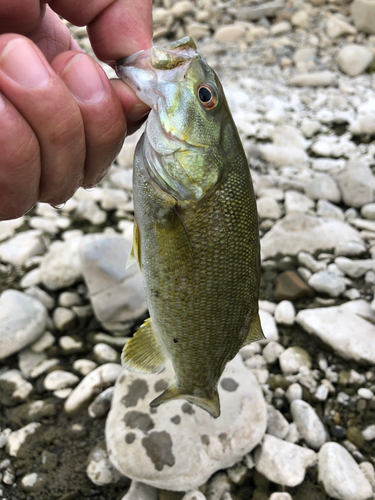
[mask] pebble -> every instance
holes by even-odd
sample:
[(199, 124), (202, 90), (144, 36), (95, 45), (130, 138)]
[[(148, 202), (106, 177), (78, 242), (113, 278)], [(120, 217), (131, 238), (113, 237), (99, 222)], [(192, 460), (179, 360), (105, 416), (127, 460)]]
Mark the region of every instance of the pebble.
[(280, 354), (279, 359), (280, 367), (284, 375), (289, 375), (293, 374), (298, 373), (301, 367), (305, 366), (311, 369), (311, 360), (310, 356), (307, 351), (302, 348), (298, 346), (293, 346), (286, 349)]
[(294, 165), (306, 164), (308, 160), (308, 156), (302, 149), (293, 147), (280, 146), (272, 144), (265, 144), (267, 145), (260, 146), (259, 149), (262, 158), (267, 162), (278, 168), (285, 166)]
[(47, 321), (47, 311), (45, 307), (42, 303), (26, 294), (12, 289), (8, 289), (3, 292), (0, 297), (0, 359), (4, 359), (21, 350), (21, 349), (34, 342), (41, 336), (45, 329)]
[(293, 86), (302, 87), (328, 87), (332, 85), (336, 79), (336, 76), (334, 72), (326, 71), (319, 72), (315, 72), (299, 74), (292, 77), (289, 81), (289, 85)]
[(32, 286), (24, 290), (24, 293), (36, 299), (44, 305), (48, 311), (52, 310), (53, 309), (55, 305), (55, 301), (53, 297), (43, 290), (37, 286)]
[(106, 451), (104, 441), (98, 443), (90, 453), (88, 457), (86, 471), (88, 477), (95, 485), (100, 486), (116, 483), (121, 478), (121, 474), (113, 467)]
[(94, 356), (96, 361), (100, 364), (109, 363), (113, 362), (114, 363), (120, 363), (120, 354), (112, 347), (107, 344), (103, 343), (99, 343), (94, 346), (93, 351)]
[(43, 474), (32, 472), (34, 473), (29, 473), (24, 475), (21, 479), (20, 483), (21, 487), (24, 491), (29, 492), (37, 491), (43, 488), (46, 484), (46, 479)]
[(5, 406), (12, 406), (23, 402), (27, 400), (33, 391), (34, 389), (33, 385), (25, 379), (21, 372), (17, 369), (11, 369), (0, 372), (0, 403)]
[(206, 500), (206, 496), (200, 491), (199, 490), (195, 490), (187, 493), (183, 496), (181, 500)]
[(81, 237), (70, 239), (65, 242), (56, 242), (45, 255), (40, 268), (41, 276), (43, 284), (50, 290), (56, 290), (69, 287), (82, 279), (82, 269), (79, 257), (79, 248), (81, 244)]
[(334, 253), (336, 256), (357, 257), (361, 256), (362, 254), (366, 252), (366, 246), (364, 242), (354, 241), (348, 241), (344, 242), (340, 242), (335, 246)]
[[(123, 371), (116, 384), (111, 409), (106, 421), (106, 437), (107, 447), (111, 460), (118, 470), (130, 478), (143, 481), (151, 486), (181, 491), (192, 489), (204, 484), (215, 471), (232, 466), (259, 443), (264, 434), (266, 426), (266, 407), (263, 396), (254, 376), (244, 365), (240, 356), (236, 356), (225, 368), (219, 387), (222, 414), (218, 420), (213, 421), (206, 411), (181, 399), (171, 401), (158, 407), (157, 412), (150, 411), (149, 402), (162, 390), (168, 386), (173, 375), (173, 371), (170, 365), (161, 373), (152, 375)], [(187, 463), (186, 456), (191, 457)]]
[(308, 284), (311, 288), (317, 292), (323, 293), (328, 295), (331, 297), (338, 297), (344, 292), (346, 288), (346, 284), (345, 279), (330, 271), (326, 270), (314, 274), (308, 279)]
[(370, 389), (364, 388), (359, 388), (357, 392), (360, 397), (366, 400), (370, 400), (373, 398), (374, 394)]
[(108, 363), (98, 367), (85, 376), (69, 396), (64, 405), (65, 412), (69, 415), (74, 415), (84, 408), (88, 406), (100, 389), (103, 390), (109, 386), (113, 385), (122, 369), (121, 365), (113, 363)]
[(14, 236), (5, 242), (0, 244), (0, 257), (1, 261), (20, 267), (24, 266), (32, 256), (44, 254), (46, 247), (41, 231), (37, 230), (28, 230), (30, 231), (25, 231)]
[(54, 370), (46, 375), (43, 383), (46, 390), (53, 391), (66, 388), (71, 387), (75, 385), (79, 382), (79, 378), (75, 375), (69, 372), (61, 370)]
[(266, 343), (272, 341), (276, 341), (279, 339), (279, 335), (276, 323), (274, 317), (268, 312), (261, 309), (260, 308), (259, 313), (260, 321), (265, 338), (261, 343)]
[(9, 434), (6, 449), (7, 452), (10, 456), (17, 457), (22, 453), (22, 447), (26, 440), (30, 438), (30, 436), (34, 435), (38, 435), (38, 430), (42, 428), (42, 425), (38, 422), (32, 422)]
[(374, 6), (372, 0), (355, 0), (352, 5), (351, 10), (355, 26), (360, 30), (366, 33), (375, 34), (374, 10)]
[(315, 450), (319, 450), (323, 444), (327, 441), (327, 433), (322, 422), (313, 407), (306, 402), (300, 399), (296, 399), (291, 402), (290, 408), (293, 419), (301, 436), (309, 447)]
[[(293, 271), (285, 271), (277, 276), (275, 280), (275, 293), (274, 291), (275, 300), (281, 301), (284, 300), (288, 300), (292, 302), (300, 299), (305, 298), (313, 297), (315, 294), (313, 290)], [(306, 270), (307, 273), (311, 273), (307, 269)]]
[(359, 208), (374, 201), (375, 179), (369, 167), (361, 161), (351, 161), (346, 164), (345, 170), (340, 173), (337, 177), (337, 181), (342, 195), (343, 202), (350, 207)]
[(64, 335), (59, 338), (59, 345), (62, 350), (65, 354), (72, 354), (81, 351), (84, 345), (83, 341), (78, 338), (77, 338), (70, 336)]
[(87, 359), (78, 359), (74, 361), (72, 366), (74, 371), (84, 376), (86, 376), (98, 366), (97, 363), (91, 360)]
[(324, 199), (331, 202), (336, 204), (340, 203), (341, 199), (341, 193), (336, 183), (331, 176), (323, 173), (319, 173), (321, 174), (316, 174), (312, 180), (306, 184), (305, 191), (306, 195), (313, 200), (317, 200)]
[(305, 267), (311, 271), (313, 273), (318, 273), (319, 271), (323, 271), (326, 269), (326, 265), (323, 261), (318, 261), (312, 257), (313, 256), (306, 252), (299, 252), (298, 256), (298, 262), (301, 266)]
[(316, 463), (317, 457), (314, 451), (294, 444), (266, 434), (261, 447), (257, 449), (254, 455), (256, 470), (263, 475), (269, 480), (277, 484), (292, 487), (302, 483), (304, 479), (306, 468), (312, 466)]
[(0, 241), (6, 240), (7, 239), (12, 236), (13, 236), (14, 232), (24, 224), (24, 217), (20, 217), (12, 220), (4, 220), (0, 221)]
[(375, 439), (375, 424), (371, 424), (362, 431), (363, 437), (364, 437), (366, 441), (371, 441)]
[(367, 500), (371, 498), (372, 494), (372, 489), (370, 484), (354, 459), (344, 447), (337, 443), (330, 442), (324, 444), (321, 448), (318, 455), (318, 474), (319, 480), (323, 485), (325, 490), (328, 495), (341, 500)]
[(289, 428), (289, 423), (280, 411), (276, 409), (271, 405), (267, 405), (267, 428), (266, 430), (267, 434), (283, 439), (285, 438), (288, 432)]
[(287, 300), (284, 300), (277, 304), (274, 315), (276, 323), (290, 326), (294, 324), (295, 315), (296, 315), (295, 309), (293, 303)]
[(272, 364), (276, 362), (279, 357), (280, 354), (284, 351), (284, 347), (282, 345), (275, 341), (270, 341), (264, 348), (262, 354), (264, 359), (267, 363)]
[(368, 67), (374, 60), (374, 54), (368, 47), (357, 44), (349, 44), (340, 49), (337, 55), (337, 61), (338, 65), (342, 72), (352, 77), (357, 76), (365, 71)]
[(99, 418), (107, 414), (110, 408), (113, 396), (113, 391), (114, 391), (113, 387), (109, 387), (99, 394), (89, 406), (88, 409), (88, 413), (91, 418)]
[(244, 37), (246, 32), (245, 28), (241, 25), (232, 24), (234, 25), (228, 25), (219, 27), (214, 34), (213, 39), (218, 42), (224, 43), (229, 42), (234, 42)]
[(301, 400), (303, 397), (303, 393), (302, 386), (298, 383), (292, 383), (287, 389), (285, 393), (287, 400), (291, 403), (295, 400)]
[(339, 17), (334, 15), (327, 20), (326, 27), (326, 31), (329, 37), (333, 38), (337, 38), (344, 35), (353, 35), (357, 33), (357, 29), (353, 26)]
[(269, 219), (276, 220), (281, 217), (281, 210), (277, 202), (274, 198), (265, 196), (257, 199), (257, 205), (258, 215), (260, 219)]
[(57, 330), (61, 331), (61, 332), (70, 330), (75, 327), (76, 321), (76, 316), (74, 312), (70, 309), (63, 307), (57, 307), (54, 311), (52, 316), (54, 324)]

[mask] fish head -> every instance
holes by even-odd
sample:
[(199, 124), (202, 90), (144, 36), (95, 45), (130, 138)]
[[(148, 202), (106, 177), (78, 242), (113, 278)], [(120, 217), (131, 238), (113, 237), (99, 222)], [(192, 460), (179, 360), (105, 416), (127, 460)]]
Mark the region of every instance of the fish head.
[(147, 120), (143, 153), (146, 167), (151, 178), (162, 189), (180, 201), (198, 201), (211, 195), (218, 187), (225, 173), (225, 155), (223, 149), (225, 141), (222, 140), (223, 126), (231, 117), (222, 87), (216, 74), (198, 54), (194, 41), (189, 36), (162, 48), (156, 47), (141, 51), (116, 63), (116, 71), (119, 77), (129, 85), (140, 99), (151, 107), (151, 111)]

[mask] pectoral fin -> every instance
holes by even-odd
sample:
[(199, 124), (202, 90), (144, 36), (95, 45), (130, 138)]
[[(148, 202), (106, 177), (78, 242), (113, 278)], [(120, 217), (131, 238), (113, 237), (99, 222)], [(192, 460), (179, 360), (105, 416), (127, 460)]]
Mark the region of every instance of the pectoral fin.
[(260, 322), (259, 314), (257, 314), (255, 318), (252, 321), (247, 335), (243, 343), (242, 347), (251, 343), (255, 341), (263, 340), (265, 338)]
[(165, 390), (162, 394), (153, 400), (150, 404), (151, 407), (156, 407), (163, 403), (176, 399), (185, 399), (191, 403), (195, 404), (208, 412), (212, 417), (216, 418), (220, 416), (220, 403), (218, 393), (216, 389), (210, 396), (204, 397), (187, 394), (183, 391), (179, 389), (177, 385), (173, 383), (170, 387)]
[(139, 266), (140, 270), (142, 270), (141, 267), (141, 262), (140, 249), (141, 251), (140, 241), (139, 228), (137, 223), (135, 219), (134, 221), (133, 232), (133, 244), (126, 263), (126, 269), (132, 265), (137, 262)]
[(122, 352), (121, 359), (123, 366), (130, 370), (146, 373), (158, 373), (164, 368), (166, 361), (166, 355), (162, 345), (153, 330), (152, 325), (151, 318), (148, 318), (141, 327), (134, 335), (132, 339), (127, 342)]

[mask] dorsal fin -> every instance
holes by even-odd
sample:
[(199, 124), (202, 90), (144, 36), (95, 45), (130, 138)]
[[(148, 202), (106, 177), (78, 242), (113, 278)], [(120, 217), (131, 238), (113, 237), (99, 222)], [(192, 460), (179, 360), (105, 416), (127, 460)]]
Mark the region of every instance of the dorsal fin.
[(126, 343), (122, 352), (121, 359), (123, 366), (128, 369), (133, 371), (137, 371), (145, 373), (158, 373), (164, 368), (166, 361), (166, 354), (162, 345), (156, 334), (154, 332), (152, 326), (151, 318), (148, 318), (130, 340)]

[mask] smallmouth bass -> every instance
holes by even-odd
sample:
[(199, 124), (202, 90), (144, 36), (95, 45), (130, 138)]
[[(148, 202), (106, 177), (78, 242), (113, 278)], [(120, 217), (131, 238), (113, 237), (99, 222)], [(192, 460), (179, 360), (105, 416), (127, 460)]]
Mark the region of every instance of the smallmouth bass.
[(194, 42), (189, 36), (160, 48), (153, 47), (116, 62), (116, 72), (151, 109), (146, 125), (146, 129), (137, 146), (134, 159), (133, 180), (135, 221), (132, 258), (138, 261), (142, 274), (150, 316), (123, 349), (122, 364), (130, 370), (154, 373), (161, 371), (169, 358), (175, 370), (175, 382), (150, 404), (153, 408), (172, 399), (183, 398), (201, 407), (215, 417), (221, 415), (217, 385), (225, 366), (244, 345), (263, 338), (258, 312), (258, 301), (260, 274), (260, 255), (258, 221), (255, 198), (248, 163), (219, 79), (197, 52)]

